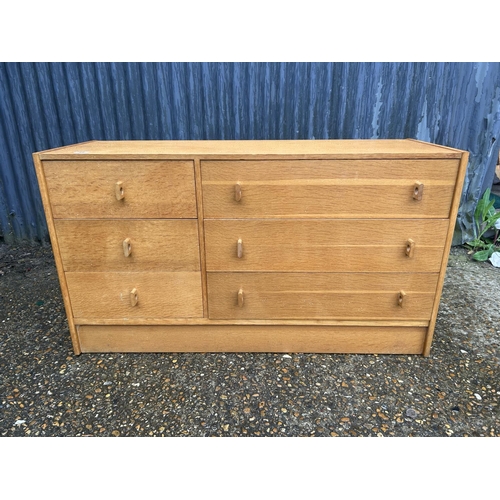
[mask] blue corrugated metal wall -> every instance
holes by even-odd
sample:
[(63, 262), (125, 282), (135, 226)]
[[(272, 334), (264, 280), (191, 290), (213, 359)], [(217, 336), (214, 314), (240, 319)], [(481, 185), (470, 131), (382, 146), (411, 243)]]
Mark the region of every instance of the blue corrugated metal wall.
[(32, 152), (88, 140), (161, 139), (285, 139), (360, 138), (414, 138), (468, 150), (471, 156), (458, 222), (464, 234), (470, 233), (473, 210), (478, 197), (492, 180), (495, 160), (498, 155), (500, 128), (500, 63), (0, 63), (0, 233), (8, 243), (22, 240), (47, 241), (47, 230), (31, 156)]

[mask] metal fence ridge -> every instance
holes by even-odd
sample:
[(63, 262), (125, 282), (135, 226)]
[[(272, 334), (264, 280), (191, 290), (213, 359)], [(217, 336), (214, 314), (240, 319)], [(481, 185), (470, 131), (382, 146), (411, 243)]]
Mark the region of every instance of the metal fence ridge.
[(350, 139), (413, 138), (470, 151), (470, 160), (458, 220), (459, 233), (457, 243), (471, 235), (473, 210), (484, 189), (491, 184), (499, 148), (500, 122), (500, 63), (222, 63), (96, 63), (0, 63), (0, 235), (7, 243), (48, 241), (48, 233), (31, 156), (33, 152), (90, 140), (296, 139)]

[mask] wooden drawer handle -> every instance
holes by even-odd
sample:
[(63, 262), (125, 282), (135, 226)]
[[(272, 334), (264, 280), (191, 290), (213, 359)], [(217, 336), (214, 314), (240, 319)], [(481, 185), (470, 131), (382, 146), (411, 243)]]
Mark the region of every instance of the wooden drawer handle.
[(243, 256), (243, 246), (242, 239), (238, 239), (237, 244), (237, 256), (238, 258), (242, 258)]
[(237, 295), (238, 302), (238, 306), (241, 307), (243, 307), (244, 301), (244, 293), (242, 288), (240, 288)]
[(235, 201), (240, 202), (242, 197), (242, 192), (241, 185), (239, 182), (235, 184), (234, 189), (234, 197)]
[(121, 200), (125, 198), (123, 182), (122, 181), (118, 181), (115, 185), (115, 195), (117, 200)]
[(398, 305), (401, 307), (403, 307), (404, 303), (404, 300), (406, 296), (406, 294), (405, 292), (401, 290), (399, 293), (398, 298)]
[(413, 198), (418, 201), (420, 201), (422, 200), (423, 194), (424, 184), (418, 181), (416, 182), (415, 183), (413, 193)]
[(130, 303), (132, 307), (137, 306), (138, 302), (138, 292), (136, 288), (134, 288), (130, 291), (129, 295), (130, 299)]
[(406, 248), (405, 252), (407, 257), (412, 258), (414, 255), (415, 243), (412, 239), (408, 239), (407, 241)]
[(123, 242), (123, 252), (125, 257), (129, 257), (131, 255), (132, 251), (131, 241), (130, 238), (126, 238)]

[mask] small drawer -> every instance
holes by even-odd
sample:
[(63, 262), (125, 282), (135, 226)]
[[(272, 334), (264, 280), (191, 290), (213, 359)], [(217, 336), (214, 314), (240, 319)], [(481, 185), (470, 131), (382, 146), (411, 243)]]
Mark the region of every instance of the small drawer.
[(269, 220), (218, 219), (205, 221), (206, 261), (208, 271), (263, 271), (384, 272), (439, 272), (441, 265), (449, 220), (361, 220), (305, 219)]
[(204, 216), (208, 218), (327, 217), (339, 218), (448, 218), (459, 165), (459, 160), (322, 160), (202, 161), (202, 176)]
[(208, 273), (208, 306), (210, 319), (313, 319), (363, 320), (430, 320), (437, 284), (438, 274), (358, 273), (354, 274), (338, 273)]
[(80, 273), (68, 272), (66, 276), (69, 295), (75, 323), (78, 323), (78, 318), (107, 319), (121, 320), (143, 318), (190, 318), (203, 316), (201, 280), (200, 272), (191, 272), (97, 273)]
[(43, 168), (47, 184), (51, 206), (54, 218), (72, 219), (93, 218), (197, 218), (193, 161), (85, 161), (81, 161), (43, 161)]
[(200, 271), (200, 262), (197, 220), (191, 219), (97, 220), (68, 220), (58, 219), (54, 221), (63, 265), (65, 271), (159, 271)]

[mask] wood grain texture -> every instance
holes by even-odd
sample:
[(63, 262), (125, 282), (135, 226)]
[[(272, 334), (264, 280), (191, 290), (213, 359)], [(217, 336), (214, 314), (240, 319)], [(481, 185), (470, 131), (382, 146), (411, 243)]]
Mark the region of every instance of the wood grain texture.
[(453, 185), (429, 185), (426, 189), (426, 196), (420, 201), (413, 199), (413, 183), (383, 183), (373, 181), (369, 184), (343, 185), (333, 183), (323, 184), (292, 184), (287, 183), (273, 185), (263, 182), (250, 185), (242, 183), (242, 198), (240, 202), (236, 202), (231, 194), (233, 184), (204, 185), (205, 213), (207, 218), (297, 218), (301, 217), (314, 218), (322, 217), (329, 218), (385, 218), (389, 219), (402, 218), (448, 218), (453, 191)]
[[(209, 317), (215, 319), (297, 319), (314, 318), (318, 319), (415, 320), (429, 320), (431, 314), (438, 274), (417, 273), (413, 274), (382, 273), (208, 273)], [(400, 307), (399, 302), (400, 292), (405, 289), (404, 307)], [(244, 291), (244, 302), (240, 300), (240, 291)]]
[[(72, 219), (77, 218), (197, 218), (193, 161), (124, 161), (49, 161), (43, 163), (54, 218)], [(121, 182), (124, 193), (123, 199), (117, 200), (115, 190), (116, 182)]]
[[(320, 217), (413, 218), (448, 218), (458, 166), (457, 160), (421, 160), (391, 161), (385, 160), (317, 161), (311, 160), (289, 161), (202, 161), (203, 192), (206, 218)], [(414, 189), (417, 182), (425, 185), (425, 194), (420, 201), (414, 198)], [(234, 194), (235, 184), (241, 191), (240, 201), (236, 201)]]
[(78, 332), (83, 352), (263, 352), (344, 353), (421, 354), (427, 328), (405, 327), (387, 327), (287, 326), (243, 325), (206, 326), (78, 326)]
[(233, 189), (237, 181), (243, 183), (296, 181), (294, 182), (323, 181), (343, 181), (404, 180), (411, 181), (412, 188), (418, 178), (420, 182), (439, 181), (454, 185), (455, 180), (459, 166), (459, 160), (449, 159), (418, 160), (414, 159), (398, 160), (381, 160), (377, 159), (363, 160), (358, 159), (342, 160), (268, 160), (255, 159), (242, 161), (231, 161), (201, 160), (202, 179), (204, 184), (228, 182), (233, 182)]
[(433, 144), (418, 142), (404, 139), (379, 140), (265, 140), (191, 141), (93, 141), (40, 152), (41, 159), (72, 159), (77, 155), (83, 159), (105, 158), (112, 159), (138, 159), (211, 157), (220, 158), (245, 158), (254, 159), (256, 154), (260, 157), (288, 157), (311, 158), (317, 157), (346, 158), (460, 158), (462, 152), (451, 149), (447, 150)]
[(203, 205), (203, 200), (200, 163), (198, 159), (194, 161), (196, 198), (198, 218), (197, 218), (199, 241), (199, 255), (201, 270), (202, 293), (203, 307), (203, 316), (208, 318), (208, 300), (207, 293), (206, 270), (206, 255), (205, 244), (204, 225), (203, 212), (204, 214)]
[(172, 325), (176, 326), (185, 325), (209, 326), (222, 325), (256, 325), (307, 326), (356, 326), (369, 327), (373, 326), (382, 327), (423, 327), (427, 328), (429, 324), (429, 320), (372, 320), (358, 319), (354, 320), (318, 319), (311, 318), (305, 319), (264, 319), (220, 319), (198, 318), (129, 318), (125, 319), (93, 318), (86, 318), (78, 317), (78, 325), (134, 325), (139, 326), (152, 325), (163, 326)]
[(73, 317), (72, 307), (64, 271), (59, 245), (53, 219), (52, 208), (50, 202), (44, 171), (43, 164), (38, 154), (33, 154), (33, 159), (41, 196), (52, 246), (55, 263), (64, 305), (74, 352), (77, 355), (81, 354), (81, 350), (75, 324)]
[[(229, 219), (225, 220), (205, 220), (205, 237), (207, 271), (274, 271), (385, 272), (439, 272), (448, 224), (447, 220), (279, 220), (248, 220)], [(406, 251), (409, 237), (415, 242), (412, 258), (408, 258)], [(243, 248), (242, 257), (238, 258), (238, 243), (241, 238)]]
[[(110, 272), (102, 273), (66, 272), (66, 278), (76, 324), (79, 317), (119, 319), (136, 318), (180, 318), (203, 317), (201, 281), (200, 272), (142, 272), (132, 273)], [(132, 307), (130, 303), (130, 293), (135, 287), (139, 298), (136, 306)]]
[(432, 313), (423, 351), (423, 356), (429, 356), (437, 318), (446, 272), (456, 221), (457, 214), (460, 202), (469, 156), (468, 152), (464, 152), (460, 162), (460, 167), (457, 176), (453, 201), (450, 213), (449, 225), (447, 232), (440, 272)]
[(75, 352), (319, 352), (429, 354), (468, 155), (454, 149), (411, 140), (339, 141), (92, 141), (34, 155)]
[[(115, 220), (67, 220), (59, 219), (54, 221), (65, 271), (145, 271), (149, 270), (166, 271), (200, 271), (200, 254), (198, 242), (198, 220), (182, 219), (151, 219), (137, 220), (133, 219)], [(126, 239), (130, 239), (131, 251), (129, 256), (125, 257), (123, 243)]]

